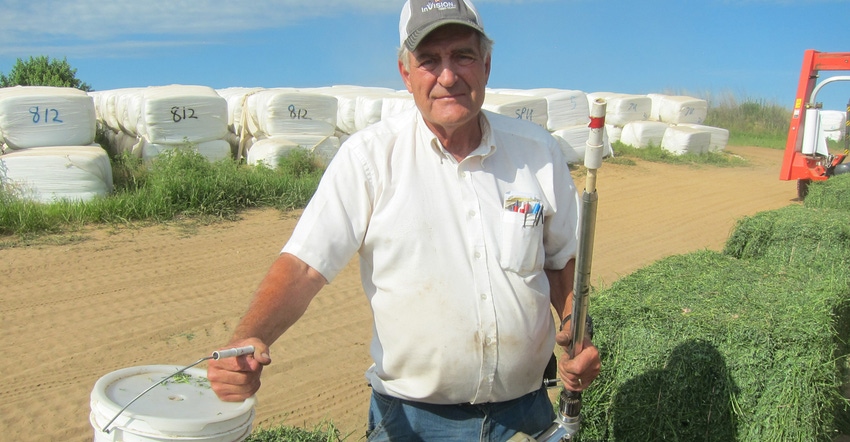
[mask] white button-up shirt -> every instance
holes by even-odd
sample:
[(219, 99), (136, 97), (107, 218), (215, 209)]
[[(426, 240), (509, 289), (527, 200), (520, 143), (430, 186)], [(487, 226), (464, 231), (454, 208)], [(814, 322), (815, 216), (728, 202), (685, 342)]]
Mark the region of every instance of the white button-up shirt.
[(365, 375), (376, 391), (400, 398), (438, 404), (498, 402), (513, 399), (540, 388), (544, 369), (554, 349), (554, 327), (550, 306), (549, 285), (543, 269), (561, 269), (576, 253), (579, 199), (567, 165), (556, 141), (543, 129), (532, 123), (482, 111), (482, 144), (459, 164), (441, 145), (415, 109), (355, 133), (341, 146), (282, 252), (294, 254), (332, 281), (354, 254), (359, 252), (363, 287), (375, 317), (371, 350), (374, 364)]

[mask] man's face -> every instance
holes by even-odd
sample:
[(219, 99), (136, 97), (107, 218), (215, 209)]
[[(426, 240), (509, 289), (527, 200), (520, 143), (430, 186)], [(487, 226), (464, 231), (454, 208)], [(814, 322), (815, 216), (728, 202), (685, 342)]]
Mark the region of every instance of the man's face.
[(431, 32), (409, 56), (409, 70), (404, 68), (403, 62), (399, 61), (399, 70), (408, 90), (412, 93), (417, 106), (428, 124), (444, 129), (458, 128), (476, 119), (484, 101), (484, 94), (490, 71), (490, 57), (484, 58), (480, 50), (479, 34), (465, 25), (445, 25)]

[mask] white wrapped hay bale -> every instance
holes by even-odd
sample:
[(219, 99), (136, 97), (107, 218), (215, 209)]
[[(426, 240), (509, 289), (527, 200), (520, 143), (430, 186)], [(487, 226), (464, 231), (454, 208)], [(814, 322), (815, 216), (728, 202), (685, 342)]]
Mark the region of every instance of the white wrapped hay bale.
[(534, 89), (493, 89), (493, 92), (540, 97), (545, 99), (547, 103), (547, 114), (548, 118), (545, 126), (549, 132), (565, 128), (587, 124), (589, 120), (589, 103), (585, 92), (577, 90), (568, 90), (553, 88), (538, 88)]
[(635, 121), (649, 120), (652, 108), (652, 99), (645, 95), (639, 95), (604, 92), (595, 92), (587, 94), (588, 102), (591, 103), (598, 98), (605, 99), (607, 103), (606, 108), (606, 124), (622, 127), (628, 122)]
[(383, 100), (389, 98), (396, 96), (396, 91), (387, 92), (379, 90), (375, 91), (367, 90), (364, 94), (357, 96), (355, 100), (355, 120), (354, 118), (355, 131), (361, 130), (375, 123), (379, 122), (382, 118)]
[(140, 125), (143, 129), (144, 120), (143, 115), (144, 109), (145, 95), (141, 88), (136, 90), (127, 90), (115, 98), (114, 105), (115, 118), (121, 131), (132, 137), (141, 138), (140, 129)]
[(96, 116), (94, 99), (85, 92), (74, 88), (30, 86), (18, 86), (0, 89), (0, 130), (3, 134), (3, 141), (6, 146), (17, 149), (52, 146), (85, 145), (93, 143), (96, 133)]
[(333, 135), (336, 129), (337, 109), (337, 98), (327, 95), (286, 88), (261, 90), (247, 97), (248, 112), (251, 116), (247, 124), (250, 133), (258, 138), (297, 133), (326, 136)]
[[(331, 96), (336, 98), (338, 102), (337, 119), (337, 127), (338, 131), (347, 134), (352, 134), (358, 130), (357, 125), (357, 113), (358, 97), (365, 96), (391, 96), (397, 92), (391, 88), (369, 87), (350, 85), (333, 85), (335, 86), (321, 88), (309, 89), (311, 91)], [(380, 115), (374, 116), (375, 109), (373, 105), (370, 109), (372, 114), (368, 115), (364, 115), (361, 124), (370, 124), (369, 121), (374, 122), (379, 121)]]
[(623, 128), (621, 127), (608, 124), (605, 124), (604, 136), (606, 136), (610, 143), (615, 143), (621, 140)]
[[(567, 160), (567, 163), (574, 164), (584, 164), (586, 147), (590, 132), (588, 125), (578, 125), (554, 131), (551, 133), (559, 143), (562, 151)], [(603, 132), (603, 157), (608, 157), (613, 156), (613, 151), (607, 135)]]
[(290, 134), (285, 136), (289, 141), (296, 143), (300, 147), (315, 155), (325, 166), (333, 159), (339, 149), (341, 144), (339, 138), (335, 136), (316, 136), (305, 134)]
[(253, 140), (246, 156), (247, 163), (252, 165), (262, 160), (271, 167), (275, 167), (279, 158), (287, 154), (293, 147), (302, 149), (315, 155), (318, 160), (325, 166), (333, 159), (340, 147), (341, 143), (339, 138), (335, 136), (318, 136), (306, 134), (290, 134)]
[(416, 107), (415, 102), (412, 95), (406, 91), (402, 91), (390, 96), (385, 97), (382, 101), (381, 116), (382, 119), (394, 116)]
[(217, 93), (224, 98), (227, 103), (227, 123), (229, 131), (235, 134), (240, 134), (243, 123), (243, 119), (248, 116), (243, 113), (246, 109), (246, 103), (248, 96), (263, 90), (263, 88), (255, 87), (229, 87), (215, 90)]
[(687, 96), (675, 96), (660, 94), (651, 94), (652, 110), (650, 119), (671, 124), (681, 124), (685, 123), (696, 124), (701, 124), (705, 121), (708, 111), (708, 105), (706, 100), (696, 98)]
[(116, 131), (110, 128), (106, 128), (101, 132), (107, 141), (109, 152), (117, 156), (126, 155), (134, 155), (134, 150), (141, 140), (122, 131)]
[(699, 154), (704, 153), (709, 151), (711, 139), (711, 134), (707, 131), (685, 126), (670, 126), (665, 132), (661, 144), (661, 148), (678, 155), (690, 153)]
[(651, 146), (660, 146), (665, 132), (669, 126), (667, 123), (652, 121), (633, 121), (626, 124), (623, 128), (620, 137), (620, 142), (626, 145), (636, 148), (645, 148)]
[(216, 93), (214, 89), (204, 86), (173, 85), (150, 87), (143, 90), (140, 121), (137, 127), (138, 135), (151, 144), (176, 144), (185, 142), (198, 143), (223, 139), (227, 131), (227, 104), (225, 99)]
[(6, 190), (24, 199), (45, 203), (49, 203), (58, 200), (68, 200), (87, 201), (98, 196), (105, 196), (111, 193), (113, 188), (112, 170), (106, 150), (96, 146), (50, 146), (17, 150), (0, 156), (0, 182)]
[(141, 90), (140, 88), (122, 88), (89, 93), (96, 98), (95, 102), (97, 119), (104, 125), (115, 131), (119, 131), (124, 123), (119, 121), (119, 113), (116, 109), (118, 101), (122, 99), (127, 95), (135, 92)]
[(820, 118), (821, 130), (826, 131), (844, 130), (846, 123), (846, 112), (833, 110), (822, 110), (819, 112)]
[(138, 153), (145, 162), (150, 162), (163, 153), (181, 149), (189, 148), (198, 153), (211, 162), (215, 162), (223, 159), (232, 158), (231, 145), (224, 139), (206, 141), (197, 143), (181, 144), (151, 143), (146, 140), (142, 139), (141, 143), (137, 144)]
[(691, 124), (687, 123), (678, 125), (679, 126), (688, 127), (703, 131), (709, 132), (711, 137), (708, 152), (719, 152), (724, 150), (728, 144), (729, 136), (729, 132), (727, 129), (721, 128), (698, 124)]
[(530, 121), (542, 127), (546, 127), (548, 120), (548, 105), (545, 98), (502, 93), (491, 93), (485, 95), (484, 103), (482, 108), (490, 111), (496, 113), (517, 119)]
[(285, 137), (278, 136), (255, 141), (248, 151), (246, 158), (247, 164), (255, 166), (262, 164), (273, 169), (277, 167), (281, 158), (285, 156), (295, 149), (301, 148), (301, 146)]
[(828, 140), (839, 141), (843, 140), (846, 128), (846, 112), (833, 110), (821, 110), (819, 114), (820, 116), (820, 129)]

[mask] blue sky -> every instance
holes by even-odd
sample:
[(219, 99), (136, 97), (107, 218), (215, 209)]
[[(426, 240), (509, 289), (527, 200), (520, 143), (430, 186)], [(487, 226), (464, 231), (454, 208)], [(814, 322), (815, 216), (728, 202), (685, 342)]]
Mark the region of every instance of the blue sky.
[[(67, 60), (77, 71), (77, 77), (97, 90), (175, 84), (195, 84), (215, 87), (308, 87), (347, 84), (404, 88), (397, 71), (398, 17), (403, 0), (226, 0), (110, 0), (0, 0), (0, 72), (8, 73), (18, 58), (43, 55)], [(792, 107), (804, 49), (850, 53), (848, 30), (850, 0), (656, 0), (652, 1), (560, 0), (476, 0), (487, 31), (496, 42), (490, 88), (523, 88), (550, 87), (596, 92), (685, 94), (719, 101), (725, 97), (766, 101)], [(828, 85), (818, 97), (828, 109), (843, 109), (850, 98), (850, 81)], [(850, 75), (849, 71), (824, 75)]]

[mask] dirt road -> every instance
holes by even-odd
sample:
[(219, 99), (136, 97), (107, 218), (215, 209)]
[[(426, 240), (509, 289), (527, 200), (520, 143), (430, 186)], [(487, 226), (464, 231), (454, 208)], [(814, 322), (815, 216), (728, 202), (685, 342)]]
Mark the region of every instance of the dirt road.
[[(89, 396), (98, 377), (125, 367), (158, 364), (188, 365), (226, 342), (255, 288), (290, 233), (298, 214), (264, 210), (245, 213), (241, 221), (202, 226), (176, 225), (135, 228), (97, 228), (75, 235), (70, 242), (0, 249), (4, 272), (0, 289), (0, 315), (5, 353), (0, 360), (0, 433), (5, 441), (92, 441), (93, 430), (89, 420)], [(641, 162), (634, 166), (605, 164), (599, 173), (599, 207), (592, 275), (595, 284), (605, 284), (661, 258), (702, 249), (721, 249), (735, 222), (743, 216), (796, 203), (795, 183), (778, 180), (783, 151), (748, 147), (730, 147), (726, 149), (747, 159), (750, 166), (730, 168), (678, 166)], [(311, 427), (324, 420), (331, 420), (354, 441), (363, 434), (369, 393), (362, 373), (371, 364), (368, 353), (372, 319), (361, 289), (355, 259), (335, 281), (320, 292), (301, 321), (272, 347), (273, 364), (264, 372), (264, 387), (258, 395), (256, 425), (284, 424)]]

